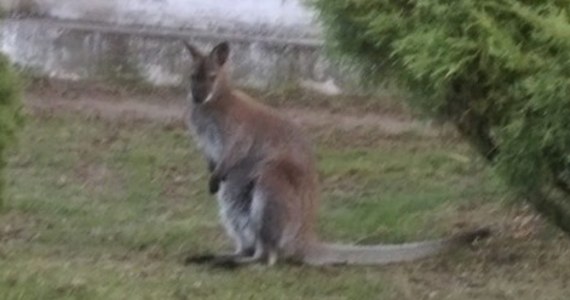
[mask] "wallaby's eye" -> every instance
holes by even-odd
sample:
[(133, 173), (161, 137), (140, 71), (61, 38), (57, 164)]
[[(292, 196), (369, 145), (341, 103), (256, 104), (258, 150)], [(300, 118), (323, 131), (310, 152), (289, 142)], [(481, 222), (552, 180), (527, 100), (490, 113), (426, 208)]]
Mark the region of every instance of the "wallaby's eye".
[(217, 74), (215, 73), (210, 73), (209, 75), (208, 73), (208, 77), (210, 80), (214, 80), (216, 78)]

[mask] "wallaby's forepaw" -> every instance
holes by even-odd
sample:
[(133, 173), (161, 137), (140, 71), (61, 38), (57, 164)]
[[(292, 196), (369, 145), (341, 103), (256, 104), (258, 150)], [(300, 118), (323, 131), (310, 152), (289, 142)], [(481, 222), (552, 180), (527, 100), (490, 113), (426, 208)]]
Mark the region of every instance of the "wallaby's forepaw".
[(209, 191), (211, 194), (215, 194), (219, 191), (221, 179), (218, 176), (214, 176), (214, 175), (210, 177), (209, 184)]

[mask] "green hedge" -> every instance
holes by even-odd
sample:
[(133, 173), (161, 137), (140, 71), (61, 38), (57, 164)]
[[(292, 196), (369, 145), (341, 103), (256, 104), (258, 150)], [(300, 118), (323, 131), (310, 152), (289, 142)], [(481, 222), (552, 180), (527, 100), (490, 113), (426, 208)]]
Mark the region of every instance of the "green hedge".
[(570, 0), (314, 0), (309, 0), (318, 10), (326, 31), (328, 44), (340, 58), (347, 58), (358, 66), (367, 80), (378, 83), (394, 79), (409, 93), (410, 103), (429, 113), (453, 122), (459, 130), (514, 188), (523, 192), (535, 207), (565, 230), (570, 230)]
[(4, 198), (4, 190), (5, 184), (4, 171), (6, 164), (7, 149), (15, 140), (16, 133), (22, 122), (20, 95), (20, 85), (16, 76), (12, 70), (8, 61), (4, 56), (0, 55), (0, 206), (1, 208)]

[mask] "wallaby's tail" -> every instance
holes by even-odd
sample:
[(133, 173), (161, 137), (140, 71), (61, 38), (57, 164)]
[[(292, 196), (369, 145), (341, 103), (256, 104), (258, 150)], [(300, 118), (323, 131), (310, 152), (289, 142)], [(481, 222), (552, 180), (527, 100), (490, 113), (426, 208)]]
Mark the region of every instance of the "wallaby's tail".
[(490, 231), (487, 227), (469, 232), (463, 233), (447, 239), (433, 240), (420, 242), (390, 245), (359, 246), (318, 243), (311, 246), (307, 251), (303, 259), (305, 263), (312, 265), (332, 265), (336, 264), (359, 265), (379, 265), (416, 260), (430, 256), (436, 255), (456, 246), (469, 244), (476, 240), (485, 238), (490, 235)]

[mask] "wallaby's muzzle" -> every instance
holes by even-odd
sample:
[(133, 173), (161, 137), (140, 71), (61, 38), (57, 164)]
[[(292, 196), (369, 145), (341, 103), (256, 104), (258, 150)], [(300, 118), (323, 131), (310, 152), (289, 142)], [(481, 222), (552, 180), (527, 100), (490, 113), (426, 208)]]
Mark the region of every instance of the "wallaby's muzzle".
[(193, 102), (199, 104), (203, 103), (208, 96), (209, 92), (207, 88), (204, 87), (199, 84), (195, 85), (193, 84), (191, 88), (191, 93), (193, 101)]

